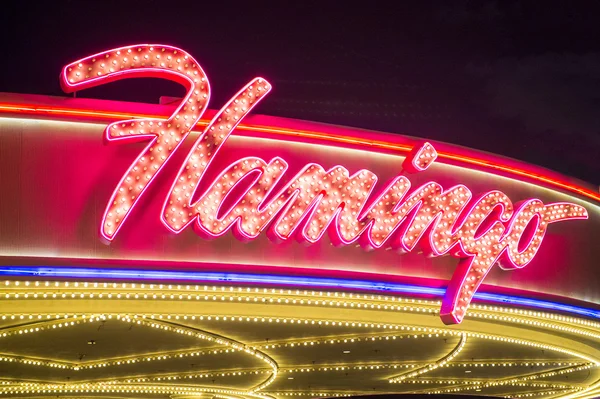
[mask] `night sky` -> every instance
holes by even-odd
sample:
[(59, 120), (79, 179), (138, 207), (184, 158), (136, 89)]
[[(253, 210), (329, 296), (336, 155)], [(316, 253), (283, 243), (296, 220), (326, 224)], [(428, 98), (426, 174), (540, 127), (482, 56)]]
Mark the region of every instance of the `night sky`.
[[(473, 1), (410, 2), (346, 1), (333, 2), (285, 1), (271, 3), (255, 1), (94, 1), (4, 1), (1, 12), (2, 50), (5, 60), (1, 65), (0, 91), (61, 95), (58, 76), (62, 66), (81, 57), (118, 46), (139, 43), (170, 44), (185, 49), (199, 61), (211, 80), (213, 95), (211, 108), (217, 108), (250, 79), (259, 75), (269, 79), (275, 89), (254, 113), (258, 113), (347, 125), (429, 138), (489, 151), (537, 164), (600, 185), (600, 3), (577, 1), (551, 2)], [(183, 96), (183, 87), (159, 80), (132, 79), (80, 92), (77, 96), (157, 103), (160, 96)]]

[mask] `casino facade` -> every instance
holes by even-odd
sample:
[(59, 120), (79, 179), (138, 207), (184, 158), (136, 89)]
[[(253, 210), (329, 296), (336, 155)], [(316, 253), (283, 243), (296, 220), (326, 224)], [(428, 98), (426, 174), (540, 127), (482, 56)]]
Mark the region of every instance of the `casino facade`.
[(59, 77), (64, 92), (71, 93), (122, 79), (149, 77), (172, 80), (186, 87), (186, 96), (170, 105), (0, 93), (0, 373), (0, 398), (245, 398), (340, 397), (386, 394), (448, 394), (519, 398), (591, 398), (600, 397), (600, 245), (600, 194), (597, 188), (540, 167), (454, 145), (399, 135), (254, 114), (252, 108), (272, 95), (269, 80), (255, 77), (225, 104), (210, 104), (211, 83), (198, 62), (184, 50), (162, 45), (136, 45), (101, 52), (66, 65)]

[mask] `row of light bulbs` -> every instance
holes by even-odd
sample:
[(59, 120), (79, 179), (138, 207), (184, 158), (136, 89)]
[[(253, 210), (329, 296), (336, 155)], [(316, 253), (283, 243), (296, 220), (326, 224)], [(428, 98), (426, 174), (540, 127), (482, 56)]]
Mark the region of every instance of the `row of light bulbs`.
[(438, 368), (443, 367), (451, 361), (457, 356), (458, 356), (465, 346), (467, 341), (467, 334), (463, 333), (461, 336), (460, 340), (454, 349), (449, 353), (442, 358), (435, 362), (428, 365), (417, 370), (406, 373), (389, 379), (388, 382), (395, 383), (403, 381), (410, 378), (414, 378), (426, 373), (430, 372)]
[[(75, 371), (85, 369), (105, 367), (113, 365), (120, 365), (131, 364), (142, 361), (146, 361), (163, 360), (168, 358), (201, 355), (207, 353), (232, 353), (236, 351), (247, 353), (264, 362), (271, 368), (271, 374), (267, 380), (253, 388), (254, 392), (269, 385), (275, 380), (278, 370), (278, 366), (274, 359), (259, 350), (233, 340), (204, 331), (187, 327), (175, 327), (158, 320), (149, 320), (117, 314), (115, 319), (130, 323), (134, 323), (160, 329), (171, 332), (191, 336), (218, 344), (227, 349), (217, 349), (195, 353), (163, 354), (155, 356), (146, 356), (138, 357), (134, 356), (110, 360), (111, 361), (99, 361), (75, 364), (70, 365), (66, 363), (58, 364), (54, 362), (31, 361), (30, 359), (21, 359), (21, 363), (36, 365), (42, 365), (51, 367), (68, 368)], [(92, 322), (98, 320), (106, 320), (112, 318), (112, 315), (93, 315), (89, 317), (82, 317), (75, 321), (67, 322), (66, 320), (65, 325), (72, 326), (84, 322)], [(8, 361), (13, 361), (14, 357), (9, 357), (3, 356), (0, 360), (9, 359)], [(64, 324), (61, 319), (60, 325)], [(51, 322), (55, 323), (58, 321), (54, 320)]]
[[(444, 384), (475, 385), (479, 386), (484, 384), (486, 382), (483, 380), (467, 380), (463, 379), (433, 378), (426, 379), (419, 379), (407, 380), (403, 383), (410, 384), (420, 384), (425, 385)], [(545, 383), (527, 382), (524, 382), (513, 385), (519, 387), (549, 388), (558, 389), (570, 389), (574, 387), (574, 384), (569, 384)]]
[[(253, 375), (269, 374), (272, 373), (272, 369), (243, 369), (245, 370), (225, 371), (210, 371), (199, 373), (195, 372), (191, 373), (167, 374), (155, 375), (144, 377), (124, 377), (108, 381), (103, 381), (106, 383), (125, 383), (129, 384), (134, 383), (138, 383), (154, 381), (160, 381), (165, 382), (190, 379), (198, 379), (222, 377), (231, 377)], [(285, 372), (284, 370), (280, 369), (279, 372)], [(104, 382), (100, 380), (99, 382)]]
[(259, 399), (272, 399), (265, 395), (250, 391), (226, 389), (214, 388), (195, 386), (194, 387), (175, 385), (109, 385), (87, 384), (72, 384), (68, 385), (60, 384), (54, 384), (39, 383), (32, 384), (28, 387), (22, 386), (0, 386), (0, 395), (15, 395), (48, 394), (54, 395), (65, 394), (108, 394), (113, 393), (144, 394), (179, 395), (183, 394), (194, 395), (199, 395), (207, 393), (244, 396), (248, 396)]
[[(510, 313), (517, 314), (524, 314), (530, 317), (539, 317), (548, 316), (548, 318), (554, 320), (557, 318), (556, 315), (551, 315), (545, 314), (538, 312), (531, 312), (525, 311), (518, 309), (509, 309)], [(593, 323), (588, 323), (587, 321), (581, 322), (581, 320), (573, 318), (565, 318), (559, 315), (559, 322), (573, 322), (577, 324), (583, 325), (587, 327), (594, 327)], [(229, 315), (229, 320), (242, 321), (265, 321), (264, 318), (258, 318), (240, 317), (232, 318)], [(393, 297), (386, 297), (370, 295), (371, 296), (365, 295), (366, 300), (375, 301), (387, 301), (387, 298), (395, 298)], [(325, 301), (322, 301), (318, 304), (325, 304), (331, 306), (340, 306), (338, 301), (334, 301), (329, 300)], [(315, 293), (315, 296), (339, 296), (346, 295), (343, 293), (327, 293), (319, 295), (319, 293)], [(391, 309), (388, 305), (375, 304), (371, 303), (365, 307), (371, 306), (375, 309), (375, 306), (380, 309), (385, 308)], [(22, 315), (18, 316), (21, 319), (25, 318), (34, 319), (36, 316), (39, 320), (44, 317), (41, 315), (32, 316), (34, 315)], [(429, 303), (426, 304), (427, 301), (416, 300), (411, 300), (406, 303), (417, 303), (421, 302), (420, 307), (430, 305)], [(288, 298), (278, 298), (277, 303), (292, 303), (293, 299), (291, 300)], [(241, 289), (241, 287), (228, 287), (230, 291), (234, 292), (236, 291), (249, 291), (246, 289)], [(285, 290), (266, 290), (268, 291), (272, 291), (268, 294), (277, 294), (282, 292), (286, 293)], [(492, 318), (491, 314), (486, 317), (485, 313), (479, 313), (474, 317)], [(483, 306), (476, 305), (475, 308), (486, 308), (485, 310), (493, 309), (496, 307), (489, 307), (486, 305), (481, 305)], [(207, 291), (212, 289), (213, 293), (219, 291), (219, 288), (215, 287), (206, 287)], [(213, 295), (212, 298), (214, 300), (222, 300), (223, 296), (219, 296)], [(526, 319), (522, 319), (527, 324), (531, 325), (533, 321)], [(282, 322), (288, 322), (292, 323), (295, 321), (292, 319), (286, 319)], [(507, 317), (510, 318), (510, 316), (500, 316), (501, 320), (505, 321)], [(377, 324), (377, 326), (382, 328), (391, 327), (388, 325), (386, 326)], [(167, 289), (181, 289), (181, 287), (175, 287), (171, 286)], [(212, 316), (213, 320), (220, 320), (218, 316)], [(40, 330), (31, 331), (31, 329), (25, 331), (21, 333), (24, 333), (38, 331)], [(222, 320), (228, 320), (228, 316), (223, 316), (225, 317), (221, 317)], [(284, 346), (291, 346), (292, 343), (284, 343)], [(181, 317), (179, 315), (175, 315), (175, 319), (179, 319)], [(565, 327), (558, 325), (560, 329), (565, 330)], [(290, 290), (287, 291), (292, 295), (295, 293)], [(172, 319), (171, 315), (167, 315), (167, 319)], [(318, 320), (319, 324), (323, 324), (323, 320)], [(46, 315), (47, 319), (54, 316), (50, 315)], [(185, 319), (189, 317), (186, 315), (181, 316)], [(227, 290), (223, 287), (219, 287), (224, 291)], [(278, 322), (280, 321), (273, 320), (270, 322)], [(336, 325), (334, 320), (331, 325)], [(9, 316), (14, 319), (15, 315)], [(517, 320), (507, 320), (515, 322)], [(326, 320), (324, 325), (328, 325)], [(545, 328), (550, 323), (546, 323)], [(351, 322), (349, 325), (356, 324)], [(73, 324), (66, 324), (65, 322), (65, 326)], [(186, 290), (192, 289), (188, 287)], [(295, 291), (300, 295), (299, 291)], [(296, 300), (296, 304), (300, 302)], [(211, 317), (211, 316), (207, 316), (207, 319)], [(269, 298), (270, 301), (274, 298)], [(339, 326), (342, 324), (338, 322)], [(254, 289), (250, 289), (251, 292)], [(262, 291), (259, 288), (258, 291)], [(433, 304), (434, 302), (429, 301)], [(163, 289), (166, 287), (162, 287)], [(199, 319), (202, 317), (201, 315)], [(314, 319), (312, 322), (314, 323)], [(182, 297), (183, 300), (183, 294)]]
[[(79, 363), (59, 362), (36, 359), (23, 356), (16, 356), (6, 355), (0, 356), (0, 361), (11, 362), (17, 362), (25, 364), (75, 370), (103, 367), (136, 363), (142, 361), (152, 361), (217, 354), (234, 353), (234, 349), (222, 349), (217, 347), (203, 350), (186, 350), (167, 352), (156, 355), (142, 356), (132, 356), (124, 358), (118, 358), (118, 360), (106, 361), (88, 362), (84, 364)], [(402, 339), (429, 338), (445, 336), (449, 334), (439, 334), (403, 335), (380, 335), (376, 336), (368, 335), (360, 335), (349, 338), (337, 339), (286, 341), (280, 343), (262, 344), (252, 344), (251, 347), (259, 349), (271, 349), (287, 347), (290, 348), (297, 348), (322, 344), (348, 344), (361, 342)], [(331, 367), (322, 367), (317, 369), (313, 368), (309, 370), (321, 370), (325, 371), (334, 369)], [(348, 369), (346, 366), (336, 366), (335, 369), (341, 368)], [(362, 365), (352, 367), (363, 369)], [(389, 367), (397, 368), (397, 363)], [(417, 367), (414, 364), (405, 367)], [(378, 369), (384, 366), (376, 365)], [(292, 372), (292, 370), (288, 370), (284, 372)], [(74, 322), (74, 324), (79, 324), (79, 322)], [(310, 369), (306, 367), (306, 372)], [(304, 368), (296, 370), (304, 370)]]
[[(7, 288), (25, 286), (64, 288), (70, 289), (78, 287), (103, 290), (108, 288), (124, 290), (129, 289), (147, 291), (161, 290), (170, 291), (196, 291), (218, 293), (258, 293), (274, 295), (301, 296), (346, 298), (366, 301), (401, 302), (437, 307), (441, 304), (441, 300), (435, 301), (424, 299), (407, 298), (396, 296), (324, 291), (304, 290), (296, 290), (276, 288), (229, 286), (212, 286), (160, 284), (132, 283), (83, 282), (33, 281), (6, 280), (4, 284)], [(495, 305), (473, 304), (470, 308), (504, 314), (508, 313), (523, 316), (546, 319), (573, 324), (578, 324), (595, 329), (600, 329), (600, 323), (581, 318), (513, 307), (508, 308)]]
[(325, 392), (303, 391), (278, 391), (276, 392), (265, 392), (265, 394), (277, 396), (308, 396), (314, 398), (319, 398), (340, 397), (349, 397), (358, 394), (354, 392), (347, 393), (349, 392)]
[[(472, 390), (479, 390), (490, 387), (507, 386), (513, 386), (511, 387), (519, 386), (524, 382), (530, 382), (537, 379), (544, 378), (551, 378), (557, 376), (569, 374), (575, 372), (591, 369), (591, 368), (596, 367), (592, 364), (578, 365), (580, 366), (569, 367), (558, 370), (547, 371), (533, 374), (526, 376), (493, 381), (486, 381), (480, 385), (470, 386), (462, 386), (435, 390), (428, 392), (434, 394), (455, 393)], [(579, 387), (582, 391), (586, 387)]]
[[(436, 313), (440, 301), (433, 301), (409, 299), (377, 295), (330, 292), (326, 292), (242, 287), (190, 286), (154, 284), (116, 283), (63, 282), (64, 288), (77, 287), (106, 289), (110, 288), (117, 289), (196, 291), (213, 292), (215, 295), (167, 294), (142, 294), (138, 292), (127, 293), (119, 292), (100, 293), (84, 292), (67, 294), (63, 292), (57, 293), (38, 292), (21, 294), (14, 292), (0, 293), (0, 297), (17, 299), (40, 298), (86, 298), (145, 299), (192, 300), (237, 301), (303, 305), (355, 307), (365, 309), (390, 310), (394, 311)], [(593, 338), (600, 339), (600, 335), (587, 329), (575, 328), (556, 323), (556, 321), (572, 324), (579, 324), (600, 331), (600, 323), (593, 322), (582, 319), (554, 315), (540, 312), (484, 305), (473, 305), (471, 309), (478, 309), (495, 313), (489, 314), (478, 312), (471, 312), (469, 316), (551, 329), (587, 336)], [(357, 302), (302, 299), (298, 300), (285, 297), (273, 298), (250, 296), (244, 298), (237, 296), (216, 295), (217, 292), (273, 294), (298, 296), (298, 295), (323, 297), (356, 298), (364, 302)], [(407, 304), (415, 303), (422, 306), (411, 306), (370, 304), (363, 301), (403, 302)], [(27, 281), (25, 285), (43, 286), (56, 288), (62, 285), (58, 282), (35, 282), (31, 284)], [(536, 319), (543, 318), (549, 319), (554, 322), (546, 322), (520, 317), (514, 317), (503, 315), (509, 313), (532, 317)], [(7, 280), (4, 286), (11, 286), (11, 281)], [(14, 281), (14, 286), (19, 287), (20, 281)]]
[(547, 396), (561, 394), (567, 394), (585, 390), (584, 388), (578, 387), (574, 387), (562, 390), (554, 390), (539, 392), (524, 393), (506, 396), (503, 397), (508, 399), (517, 398), (527, 398), (537, 396), (543, 396), (541, 395)]
[[(429, 329), (420, 327), (402, 326), (402, 329), (417, 331), (426, 331), (431, 333), (427, 335), (421, 334), (424, 336), (431, 336), (437, 330), (433, 329)], [(240, 317), (233, 317), (229, 316), (229, 320), (247, 321), (251, 321), (253, 320), (258, 321), (260, 320), (264, 322), (266, 320), (258, 318)], [(125, 320), (123, 321), (131, 322), (138, 318), (137, 316), (121, 315), (116, 314), (114, 318)], [(89, 320), (104, 319), (108, 319), (112, 317), (112, 315), (102, 315), (90, 318)], [(214, 320), (228, 320), (228, 317), (224, 316), (220, 317), (218, 316), (214, 316)], [(460, 334), (459, 332), (453, 331), (448, 332), (452, 335)], [(159, 327), (157, 323), (152, 322), (157, 328)], [(171, 315), (167, 315), (166, 318), (171, 319)], [(213, 318), (213, 316), (209, 316), (206, 318)], [(62, 317), (69, 317), (69, 315), (66, 315)], [(576, 371), (575, 367), (572, 371)], [(205, 316), (200, 316), (201, 319)], [(444, 365), (447, 367), (449, 365)]]
[[(366, 371), (370, 370), (405, 369), (415, 368), (423, 365), (423, 363), (404, 363), (339, 363), (326, 365), (284, 368), (279, 368), (279, 373), (286, 374), (343, 371), (353, 370)], [(135, 383), (153, 381), (164, 381), (200, 378), (222, 377), (252, 375), (271, 373), (271, 369), (243, 369), (245, 370), (225, 371), (209, 371), (201, 373), (186, 373), (155, 375), (144, 377), (124, 377), (110, 381), (114, 382)], [(443, 367), (455, 367), (472, 368), (495, 367), (503, 368), (510, 367), (546, 367), (557, 366), (562, 367), (578, 365), (581, 363), (548, 361), (546, 362), (459, 362), (446, 363)], [(461, 382), (467, 384), (479, 384), (479, 381), (460, 379), (454, 380), (434, 380), (408, 379), (400, 382), (409, 383), (434, 383), (437, 381), (440, 383), (456, 383)], [(556, 384), (551, 387), (561, 387)], [(527, 383), (533, 386), (535, 383)]]
[[(234, 353), (235, 348), (226, 348), (217, 347), (201, 350), (186, 350), (167, 352), (155, 355), (122, 357), (110, 360), (101, 360), (92, 362), (80, 363), (58, 362), (26, 358), (28, 357), (6, 356), (0, 357), (0, 361), (17, 362), (27, 364), (77, 370), (123, 365), (141, 362), (156, 361), (179, 358), (218, 354)], [(403, 335), (396, 334), (374, 335), (357, 335), (349, 337), (334, 339), (286, 341), (267, 344), (262, 343), (250, 345), (254, 349), (271, 349), (285, 347), (292, 348), (318, 344), (350, 344), (355, 342), (410, 338), (426, 338), (455, 336), (460, 333), (453, 331), (446, 331), (435, 333), (424, 333), (411, 335), (410, 332), (424, 331), (422, 327), (412, 326), (402, 326), (400, 330), (408, 332)], [(56, 317), (70, 318), (66, 319), (51, 320), (46, 323), (53, 323), (52, 327), (74, 326), (84, 322), (104, 321), (112, 319), (114, 315), (93, 315), (89, 317), (73, 315), (73, 321), (69, 315), (56, 315)], [(128, 315), (121, 315), (117, 314), (114, 318), (127, 323), (144, 324), (150, 327), (171, 331), (183, 333), (183, 329), (173, 328), (163, 323), (153, 322), (135, 317), (132, 318)], [(26, 327), (12, 333), (17, 334), (34, 332), (43, 330), (44, 328), (36, 327), (36, 329)], [(226, 320), (228, 317), (208, 316), (208, 320)], [(200, 316), (199, 320), (204, 320), (204, 316)], [(258, 319), (245, 318), (248, 321)]]
[[(331, 344), (348, 344), (361, 342), (386, 341), (400, 339), (433, 338), (451, 336), (456, 336), (457, 333), (445, 331), (444, 333), (412, 334), (408, 332), (404, 334), (376, 334), (346, 336), (343, 338), (330, 338), (318, 339), (296, 340), (288, 340), (280, 342), (275, 341), (265, 344), (260, 344), (253, 345), (258, 348), (271, 349), (290, 347), (289, 348)], [(416, 331), (418, 327), (405, 326), (407, 331)]]
[[(249, 322), (303, 324), (308, 325), (357, 327), (370, 328), (387, 329), (395, 331), (412, 331), (418, 334), (443, 334), (458, 335), (462, 333), (457, 330), (445, 330), (434, 328), (419, 327), (389, 324), (349, 321), (285, 318), (256, 317), (242, 316), (236, 316), (194, 315), (190, 319), (238, 322), (244, 321)], [(529, 346), (546, 350), (551, 350), (568, 355), (581, 358), (589, 362), (596, 364), (600, 363), (590, 358), (586, 355), (551, 345), (537, 343), (521, 339), (510, 338), (488, 334), (469, 332), (465, 332), (466, 335), (472, 338), (478, 338)], [(136, 315), (132, 316), (132, 320), (139, 321), (149, 319), (159, 321), (165, 319), (170, 320), (174, 318), (177, 320), (181, 317), (178, 315)], [(13, 334), (22, 331), (32, 332), (30, 327), (19, 328), (11, 330)], [(130, 317), (116, 314), (115, 317)], [(76, 321), (71, 321), (72, 325), (76, 324)], [(111, 318), (112, 314), (104, 317)], [(72, 318), (77, 319), (76, 314)], [(84, 316), (81, 320), (86, 320)], [(5, 336), (3, 332), (0, 336)]]

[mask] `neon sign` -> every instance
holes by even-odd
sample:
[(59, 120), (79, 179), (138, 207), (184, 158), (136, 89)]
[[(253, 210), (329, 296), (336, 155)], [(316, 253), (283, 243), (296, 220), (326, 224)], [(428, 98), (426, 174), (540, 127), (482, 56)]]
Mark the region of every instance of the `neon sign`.
[[(315, 243), (327, 233), (335, 245), (346, 245), (357, 242), (366, 249), (390, 248), (410, 253), (419, 245), (430, 256), (451, 255), (460, 259), (442, 302), (441, 317), (445, 324), (460, 323), (477, 289), (495, 264), (504, 269), (522, 268), (532, 260), (540, 247), (548, 225), (558, 221), (588, 218), (587, 211), (581, 206), (570, 203), (545, 204), (536, 198), (515, 204), (501, 191), (486, 192), (475, 199), (467, 186), (459, 185), (446, 189), (436, 182), (429, 182), (411, 191), (411, 183), (407, 176), (398, 175), (380, 191), (373, 192), (378, 179), (372, 171), (362, 170), (352, 174), (341, 165), (325, 170), (321, 165), (309, 163), (285, 184), (280, 182), (289, 167), (280, 156), (267, 161), (257, 157), (246, 157), (226, 166), (206, 190), (197, 196), (197, 190), (208, 169), (234, 129), (271, 90), (271, 86), (265, 79), (255, 78), (237, 93), (214, 117), (196, 141), (180, 169), (162, 208), (161, 219), (164, 226), (174, 233), (179, 233), (191, 224), (199, 235), (208, 238), (218, 237), (230, 230), (240, 240), (252, 240), (264, 232), (275, 242), (295, 238), (307, 243)], [(156, 77), (172, 80), (186, 86), (187, 92), (181, 103), (168, 119), (138, 119), (110, 123), (104, 132), (106, 141), (150, 141), (125, 173), (111, 196), (101, 223), (100, 231), (103, 238), (112, 242), (142, 195), (206, 111), (211, 93), (208, 78), (196, 60), (182, 50), (164, 45), (135, 45), (102, 52), (67, 65), (60, 76), (64, 92), (71, 92), (130, 77)], [(402, 164), (406, 173), (420, 173), (436, 161), (437, 153), (431, 144), (423, 143), (412, 150)]]

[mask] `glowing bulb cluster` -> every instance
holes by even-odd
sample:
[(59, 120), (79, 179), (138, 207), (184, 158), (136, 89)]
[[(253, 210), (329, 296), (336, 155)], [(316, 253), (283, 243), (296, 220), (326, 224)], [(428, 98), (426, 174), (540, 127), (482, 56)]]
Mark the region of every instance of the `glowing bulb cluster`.
[(102, 221), (101, 232), (106, 239), (112, 240), (135, 205), (150, 183), (190, 132), (205, 111), (209, 101), (210, 91), (208, 80), (200, 65), (185, 51), (170, 46), (158, 45), (134, 45), (107, 51), (77, 61), (68, 65), (63, 70), (61, 82), (64, 91), (72, 92), (116, 80), (133, 77), (158, 77), (172, 80), (184, 85), (188, 90), (181, 104), (168, 120), (150, 119), (129, 120), (110, 124), (106, 129), (106, 141), (132, 140), (137, 141), (145, 139), (151, 141), (126, 172), (112, 195)]

